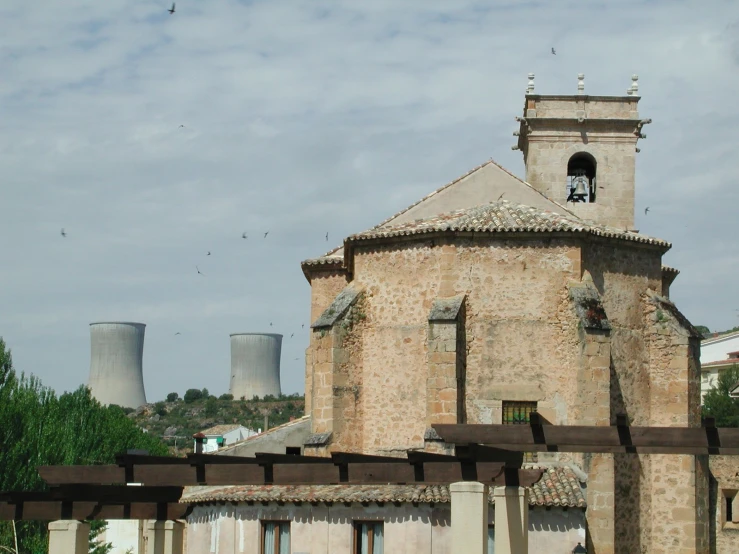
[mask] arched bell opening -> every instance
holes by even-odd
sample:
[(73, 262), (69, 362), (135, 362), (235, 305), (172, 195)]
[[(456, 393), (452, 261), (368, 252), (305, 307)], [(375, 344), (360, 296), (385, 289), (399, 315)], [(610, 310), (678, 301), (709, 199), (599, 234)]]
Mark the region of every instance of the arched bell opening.
[(597, 163), (594, 157), (590, 154), (586, 152), (580, 152), (575, 154), (569, 159), (567, 169), (567, 202), (587, 202), (592, 203), (596, 201), (596, 171)]

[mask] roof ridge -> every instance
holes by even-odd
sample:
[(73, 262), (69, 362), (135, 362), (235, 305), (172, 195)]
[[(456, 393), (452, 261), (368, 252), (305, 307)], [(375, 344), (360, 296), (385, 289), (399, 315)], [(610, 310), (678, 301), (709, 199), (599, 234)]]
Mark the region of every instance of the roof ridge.
[(546, 200), (558, 206), (579, 220), (583, 221), (583, 219), (578, 216), (571, 211), (565, 206), (550, 198), (534, 187), (531, 184), (517, 176), (507, 169), (493, 160), (493, 158), (490, 158), (490, 162), (516, 180), (528, 187), (533, 191)]
[(381, 227), (390, 221), (402, 215), (429, 198), (464, 179), (488, 165), (493, 164), (499, 167), (501, 167), (490, 158), (489, 160), (471, 169), (464, 174), (441, 186), (404, 209), (385, 219), (385, 220), (371, 228), (369, 230)]

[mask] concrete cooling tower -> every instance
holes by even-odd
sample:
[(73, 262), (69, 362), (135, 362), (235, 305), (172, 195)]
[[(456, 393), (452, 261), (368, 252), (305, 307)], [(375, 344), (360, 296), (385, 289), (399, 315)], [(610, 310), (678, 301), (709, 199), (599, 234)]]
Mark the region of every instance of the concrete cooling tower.
[(231, 374), (229, 391), (235, 399), (245, 398), (250, 399), (256, 396), (263, 397), (267, 395), (277, 396), (281, 393), (280, 380), (280, 365), (282, 334), (254, 333), (237, 333), (230, 335), (231, 343)]
[(136, 408), (146, 403), (142, 365), (145, 328), (145, 324), (125, 322), (101, 322), (90, 324), (91, 340), (91, 360), (88, 386), (91, 390), (92, 396), (105, 405), (114, 404), (124, 407)]

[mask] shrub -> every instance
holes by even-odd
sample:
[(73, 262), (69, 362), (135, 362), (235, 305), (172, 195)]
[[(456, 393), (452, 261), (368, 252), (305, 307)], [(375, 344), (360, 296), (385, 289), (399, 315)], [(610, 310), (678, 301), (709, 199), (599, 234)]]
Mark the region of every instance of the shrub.
[[(189, 389), (185, 392), (184, 399), (185, 403), (192, 403), (203, 398), (203, 391), (196, 389)], [(207, 389), (205, 389), (207, 393)]]
[(174, 402), (178, 400), (179, 396), (177, 392), (170, 392), (166, 397), (166, 401), (169, 402)]

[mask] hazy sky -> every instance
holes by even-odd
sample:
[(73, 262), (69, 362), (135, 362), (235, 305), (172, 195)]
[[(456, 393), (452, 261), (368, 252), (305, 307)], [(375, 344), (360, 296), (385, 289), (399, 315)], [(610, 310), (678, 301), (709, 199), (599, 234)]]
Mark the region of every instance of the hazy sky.
[(739, 255), (737, 245), (739, 90), (739, 1), (634, 1), (310, 0), (177, 0), (176, 14), (167, 14), (168, 2), (155, 0), (37, 0), (0, 5), (0, 256), (0, 333), (11, 348), (17, 369), (34, 374), (61, 392), (86, 383), (89, 371), (89, 323), (105, 319), (147, 323), (144, 357), (145, 388), (150, 401), (193, 387), (226, 393), (230, 368), (229, 333), (262, 331), (284, 333), (282, 360), (283, 392), (303, 391), (304, 355), (309, 333), (309, 287), (298, 264), (340, 244), (344, 236), (367, 229), (490, 157), (523, 177), (522, 155), (511, 149), (529, 72), (535, 72), (538, 94), (576, 93), (577, 72), (584, 72), (586, 94), (624, 95), (632, 73), (640, 74), (640, 115), (652, 118), (637, 158), (637, 228), (674, 243), (664, 262), (680, 269), (671, 297), (693, 322), (722, 330), (739, 324)]

